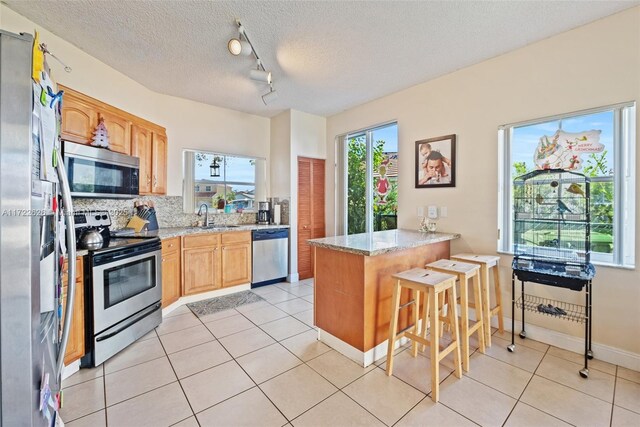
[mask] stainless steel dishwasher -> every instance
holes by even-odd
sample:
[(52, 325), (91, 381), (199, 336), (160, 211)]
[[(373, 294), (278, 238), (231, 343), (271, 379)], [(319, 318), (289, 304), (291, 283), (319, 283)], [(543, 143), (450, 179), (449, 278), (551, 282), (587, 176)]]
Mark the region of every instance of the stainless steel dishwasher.
[(288, 273), (288, 244), (289, 230), (285, 228), (277, 229), (265, 229), (252, 231), (252, 288), (279, 282), (285, 280)]

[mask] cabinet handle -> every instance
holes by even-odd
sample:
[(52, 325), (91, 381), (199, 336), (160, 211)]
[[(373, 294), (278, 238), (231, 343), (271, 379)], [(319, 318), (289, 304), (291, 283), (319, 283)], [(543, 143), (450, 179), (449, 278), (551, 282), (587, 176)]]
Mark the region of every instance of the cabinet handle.
[(162, 258), (162, 262), (165, 262), (165, 258)]
[(157, 185), (157, 178), (154, 174), (153, 181), (153, 186), (156, 187)]

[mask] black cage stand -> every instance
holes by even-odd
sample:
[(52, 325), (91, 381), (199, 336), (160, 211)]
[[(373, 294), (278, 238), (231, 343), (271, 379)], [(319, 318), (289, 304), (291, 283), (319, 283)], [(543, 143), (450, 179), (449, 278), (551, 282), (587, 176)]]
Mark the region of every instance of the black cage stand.
[[(592, 309), (592, 278), (595, 271), (590, 264), (583, 277), (567, 277), (562, 274), (555, 274), (547, 272), (534, 271), (527, 269), (519, 268), (515, 259), (514, 261), (512, 279), (512, 332), (511, 343), (507, 348), (509, 352), (515, 352), (515, 307), (521, 308), (522, 320), (522, 329), (519, 335), (522, 339), (526, 339), (525, 316), (525, 311), (540, 312), (538, 308), (540, 304), (553, 306), (562, 309), (566, 314), (542, 313), (550, 316), (585, 324), (584, 360), (584, 368), (579, 371), (581, 377), (588, 378), (588, 360), (593, 358), (591, 343)], [(566, 288), (576, 291), (585, 290), (585, 306), (525, 294), (525, 282), (529, 282), (558, 287)], [(516, 300), (515, 284), (517, 278), (521, 283), (520, 297)]]

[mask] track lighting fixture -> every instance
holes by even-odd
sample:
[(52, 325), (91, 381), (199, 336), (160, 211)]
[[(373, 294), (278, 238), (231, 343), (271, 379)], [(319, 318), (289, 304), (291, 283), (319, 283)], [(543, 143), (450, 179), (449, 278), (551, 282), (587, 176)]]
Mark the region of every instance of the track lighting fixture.
[(258, 60), (257, 64), (257, 68), (250, 70), (250, 78), (254, 80), (262, 82), (271, 85), (272, 82), (271, 77), (271, 72), (265, 70), (260, 61)]
[(262, 96), (263, 103), (266, 105), (274, 101), (278, 98), (278, 94), (277, 93), (273, 88), (274, 87), (270, 86), (270, 91), (263, 95)]
[(256, 69), (252, 69), (249, 74), (251, 79), (257, 81), (268, 84), (270, 89), (267, 93), (262, 96), (263, 101), (266, 105), (277, 98), (276, 92), (273, 88), (272, 73), (266, 70), (261, 60), (240, 21), (236, 19), (236, 23), (239, 33), (238, 38), (233, 38), (228, 41), (228, 49), (231, 54), (235, 56), (241, 55), (246, 56), (253, 54), (257, 62)]

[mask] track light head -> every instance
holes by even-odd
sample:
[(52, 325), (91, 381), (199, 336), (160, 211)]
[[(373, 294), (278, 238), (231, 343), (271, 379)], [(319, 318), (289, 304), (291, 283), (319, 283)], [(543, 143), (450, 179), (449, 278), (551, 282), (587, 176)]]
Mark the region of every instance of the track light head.
[(247, 56), (251, 55), (252, 51), (251, 45), (247, 41), (236, 38), (231, 38), (228, 43), (228, 49), (231, 54), (235, 56), (242, 54), (243, 56)]
[(272, 76), (270, 71), (265, 71), (258, 69), (253, 69), (251, 70), (250, 71), (250, 78), (254, 80), (269, 84), (273, 83), (272, 82)]
[(267, 105), (271, 103), (277, 99), (278, 95), (276, 91), (272, 88), (270, 88), (270, 91), (263, 95), (262, 98), (264, 104)]

